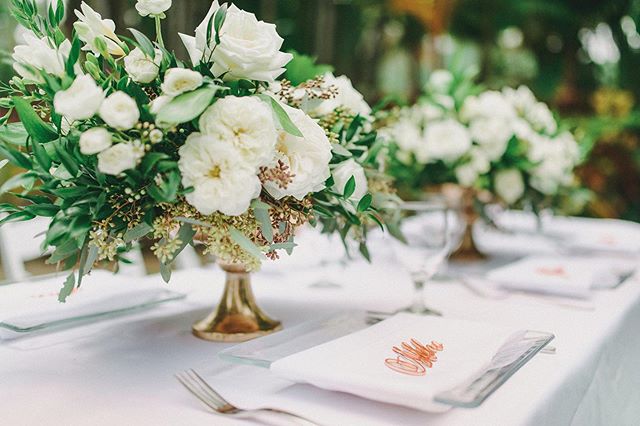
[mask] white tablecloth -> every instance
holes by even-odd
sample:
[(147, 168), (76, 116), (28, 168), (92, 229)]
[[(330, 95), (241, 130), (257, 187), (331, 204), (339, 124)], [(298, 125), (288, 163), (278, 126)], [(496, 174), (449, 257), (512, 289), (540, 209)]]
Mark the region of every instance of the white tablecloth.
[[(453, 281), (428, 284), (425, 295), (429, 305), (450, 316), (553, 332), (556, 355), (539, 354), (477, 409), (457, 409), (435, 415), (369, 401), (274, 379), (267, 370), (246, 366), (231, 366), (217, 358), (217, 352), (228, 345), (204, 342), (190, 335), (190, 325), (210, 311), (220, 294), (223, 277), (217, 269), (211, 268), (175, 273), (170, 288), (190, 293), (187, 299), (146, 311), (37, 338), (0, 343), (0, 424), (13, 425), (230, 425), (243, 423), (211, 414), (178, 384), (172, 374), (192, 367), (204, 374), (221, 393), (239, 406), (278, 405), (298, 409), (302, 415), (319, 416), (326, 425), (633, 425), (640, 420), (640, 332), (640, 281), (637, 276), (613, 291), (601, 291), (592, 299), (593, 309), (563, 307), (529, 297), (514, 296), (502, 301), (481, 298)], [(306, 270), (290, 269), (286, 275), (271, 271), (256, 275), (254, 288), (260, 304), (288, 327), (327, 312), (348, 307), (390, 311), (411, 301), (411, 283), (390, 264), (369, 268), (353, 268), (350, 287), (310, 286), (318, 278)], [(342, 277), (345, 271), (335, 270), (327, 279)], [(145, 278), (164, 286), (156, 276)], [(92, 285), (89, 278), (83, 285)]]

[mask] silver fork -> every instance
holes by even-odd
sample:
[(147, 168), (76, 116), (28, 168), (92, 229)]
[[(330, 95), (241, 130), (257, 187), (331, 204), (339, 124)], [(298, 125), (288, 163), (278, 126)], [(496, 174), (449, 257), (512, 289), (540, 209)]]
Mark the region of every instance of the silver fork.
[(176, 379), (193, 395), (215, 412), (219, 414), (231, 416), (238, 418), (256, 418), (258, 414), (271, 413), (279, 414), (289, 417), (300, 425), (315, 426), (321, 426), (321, 425), (294, 413), (274, 408), (246, 409), (239, 408), (230, 403), (226, 400), (218, 393), (192, 368), (183, 372), (175, 374)]

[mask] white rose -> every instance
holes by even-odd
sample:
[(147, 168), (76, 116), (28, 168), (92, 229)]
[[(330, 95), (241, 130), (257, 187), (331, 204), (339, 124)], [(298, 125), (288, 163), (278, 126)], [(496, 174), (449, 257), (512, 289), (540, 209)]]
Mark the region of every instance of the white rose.
[(89, 75), (82, 75), (77, 77), (69, 88), (63, 91), (57, 92), (54, 97), (54, 108), (57, 113), (65, 117), (71, 122), (78, 120), (85, 120), (93, 117), (98, 111), (104, 99), (104, 92)]
[(105, 174), (117, 176), (126, 170), (135, 168), (143, 154), (138, 147), (131, 143), (121, 143), (114, 145), (98, 154), (98, 167), (99, 171)]
[(200, 132), (212, 136), (220, 143), (227, 143), (233, 145), (247, 163), (256, 168), (272, 163), (275, 155), (275, 148), (278, 135), (271, 110), (265, 103), (254, 97), (242, 97), (228, 96), (217, 101), (202, 114), (199, 120)]
[(222, 76), (226, 79), (246, 79), (271, 82), (285, 71), (284, 67), (292, 58), (291, 54), (280, 52), (283, 40), (277, 33), (275, 25), (256, 20), (255, 14), (238, 9), (234, 4), (228, 8), (224, 23), (220, 31), (220, 44), (216, 46), (214, 35), (207, 41), (207, 29), (211, 19), (220, 7), (217, 0), (212, 5), (207, 15), (201, 24), (196, 28), (196, 38), (180, 34), (194, 64), (201, 62), (212, 63), (212, 73), (217, 77)]
[(155, 56), (153, 59), (146, 55), (140, 48), (136, 47), (124, 59), (125, 70), (134, 82), (146, 84), (152, 82), (158, 75), (163, 56), (162, 51), (158, 49), (155, 50)]
[(114, 56), (123, 56), (125, 53), (122, 47), (123, 43), (115, 33), (115, 24), (113, 20), (107, 19), (102, 19), (101, 15), (91, 8), (83, 1), (81, 5), (82, 12), (76, 10), (75, 13), (79, 20), (74, 23), (74, 27), (79, 37), (85, 44), (82, 50), (90, 50), (96, 55), (101, 55), (96, 46), (95, 40), (100, 39), (104, 41), (107, 47), (108, 53)]
[(348, 199), (356, 205), (368, 191), (368, 186), (366, 176), (363, 168), (352, 158), (341, 163), (335, 168), (332, 171), (334, 182), (333, 190), (342, 194), (344, 192), (347, 182), (353, 177), (355, 181), (355, 189), (353, 193)]
[(494, 186), (497, 195), (508, 204), (512, 204), (519, 200), (524, 195), (525, 187), (523, 177), (520, 171), (516, 169), (508, 169), (497, 172), (494, 178)]
[(182, 176), (182, 184), (186, 187), (193, 187), (194, 191), (185, 196), (187, 201), (203, 214), (208, 215), (218, 211), (226, 215), (235, 216), (245, 213), (248, 209), (252, 200), (261, 193), (261, 185), (253, 167), (245, 162), (235, 148), (229, 144), (221, 143), (212, 136), (194, 133), (187, 138), (185, 143), (179, 150), (179, 166)]
[(323, 76), (326, 87), (333, 86), (337, 89), (337, 93), (335, 97), (321, 102), (314, 110), (309, 112), (314, 116), (321, 116), (329, 114), (338, 108), (341, 107), (350, 111), (354, 114), (358, 114), (364, 116), (369, 116), (371, 112), (371, 108), (364, 99), (363, 95), (354, 88), (351, 81), (348, 77), (344, 76), (335, 77), (332, 73), (327, 73)]
[(283, 106), (292, 121), (302, 133), (303, 137), (294, 136), (281, 129), (279, 136), (277, 147), (279, 158), (289, 169), (292, 176), (292, 182), (284, 189), (279, 187), (275, 182), (265, 182), (265, 188), (275, 199), (280, 199), (286, 196), (292, 196), (300, 200), (310, 193), (316, 192), (325, 188), (325, 181), (330, 177), (329, 163), (332, 157), (331, 145), (323, 129), (310, 117), (300, 110), (286, 106)]
[(422, 162), (438, 160), (442, 160), (446, 162), (454, 162), (468, 152), (472, 145), (471, 138), (466, 128), (458, 122), (452, 119), (447, 119), (429, 124), (428, 123), (424, 132), (425, 158), (421, 159)]
[(509, 142), (513, 135), (513, 131), (509, 122), (500, 116), (495, 117), (487, 116), (489, 117), (476, 119), (470, 122), (469, 129), (472, 139), (479, 144), (481, 148), (485, 151), (490, 160), (494, 161), (500, 158), (505, 152)]
[(202, 85), (203, 81), (203, 76), (198, 72), (182, 68), (171, 68), (165, 73), (164, 80), (161, 87), (164, 94), (174, 97), (187, 92), (193, 91)]
[(487, 117), (499, 117), (509, 121), (513, 120), (516, 116), (516, 110), (500, 91), (487, 91), (477, 96), (469, 96), (462, 105), (460, 112), (460, 117), (465, 123), (475, 119)]
[(454, 79), (453, 75), (449, 70), (434, 70), (430, 75), (427, 84), (427, 88), (436, 93), (448, 93), (450, 89)]
[(169, 9), (172, 5), (172, 0), (138, 0), (135, 6), (136, 9), (141, 16), (145, 17), (150, 15), (155, 17), (161, 15)]
[(81, 153), (85, 155), (91, 155), (99, 153), (109, 148), (112, 144), (112, 136), (110, 132), (103, 128), (92, 128), (82, 133), (79, 141)]
[(29, 31), (24, 34), (24, 44), (17, 45), (14, 49), (12, 57), (14, 61), (14, 69), (20, 76), (30, 81), (39, 83), (43, 82), (42, 77), (28, 68), (28, 66), (58, 77), (62, 77), (66, 74), (65, 69), (65, 63), (71, 49), (71, 43), (66, 39), (57, 49), (52, 47), (47, 37), (39, 38)]
[(140, 113), (136, 101), (124, 92), (117, 91), (105, 99), (100, 108), (99, 114), (105, 123), (114, 128), (120, 130), (128, 130), (134, 127), (140, 118)]

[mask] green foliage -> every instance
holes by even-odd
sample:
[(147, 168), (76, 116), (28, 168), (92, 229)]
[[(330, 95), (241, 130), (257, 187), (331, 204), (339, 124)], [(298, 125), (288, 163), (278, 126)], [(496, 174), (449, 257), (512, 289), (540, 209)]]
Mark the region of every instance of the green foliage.
[(295, 51), (289, 51), (293, 56), (293, 58), (286, 66), (284, 77), (295, 86), (312, 79), (319, 75), (323, 75), (329, 72), (333, 72), (333, 66), (322, 64), (316, 64), (316, 58), (314, 57), (302, 54)]

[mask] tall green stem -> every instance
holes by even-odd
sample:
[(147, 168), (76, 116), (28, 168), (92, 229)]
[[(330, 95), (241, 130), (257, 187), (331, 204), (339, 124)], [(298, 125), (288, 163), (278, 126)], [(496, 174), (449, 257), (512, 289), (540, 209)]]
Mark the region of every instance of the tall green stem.
[(162, 47), (164, 47), (164, 44), (162, 35), (161, 18), (157, 16), (155, 18), (156, 33), (157, 35), (157, 40), (158, 44)]

